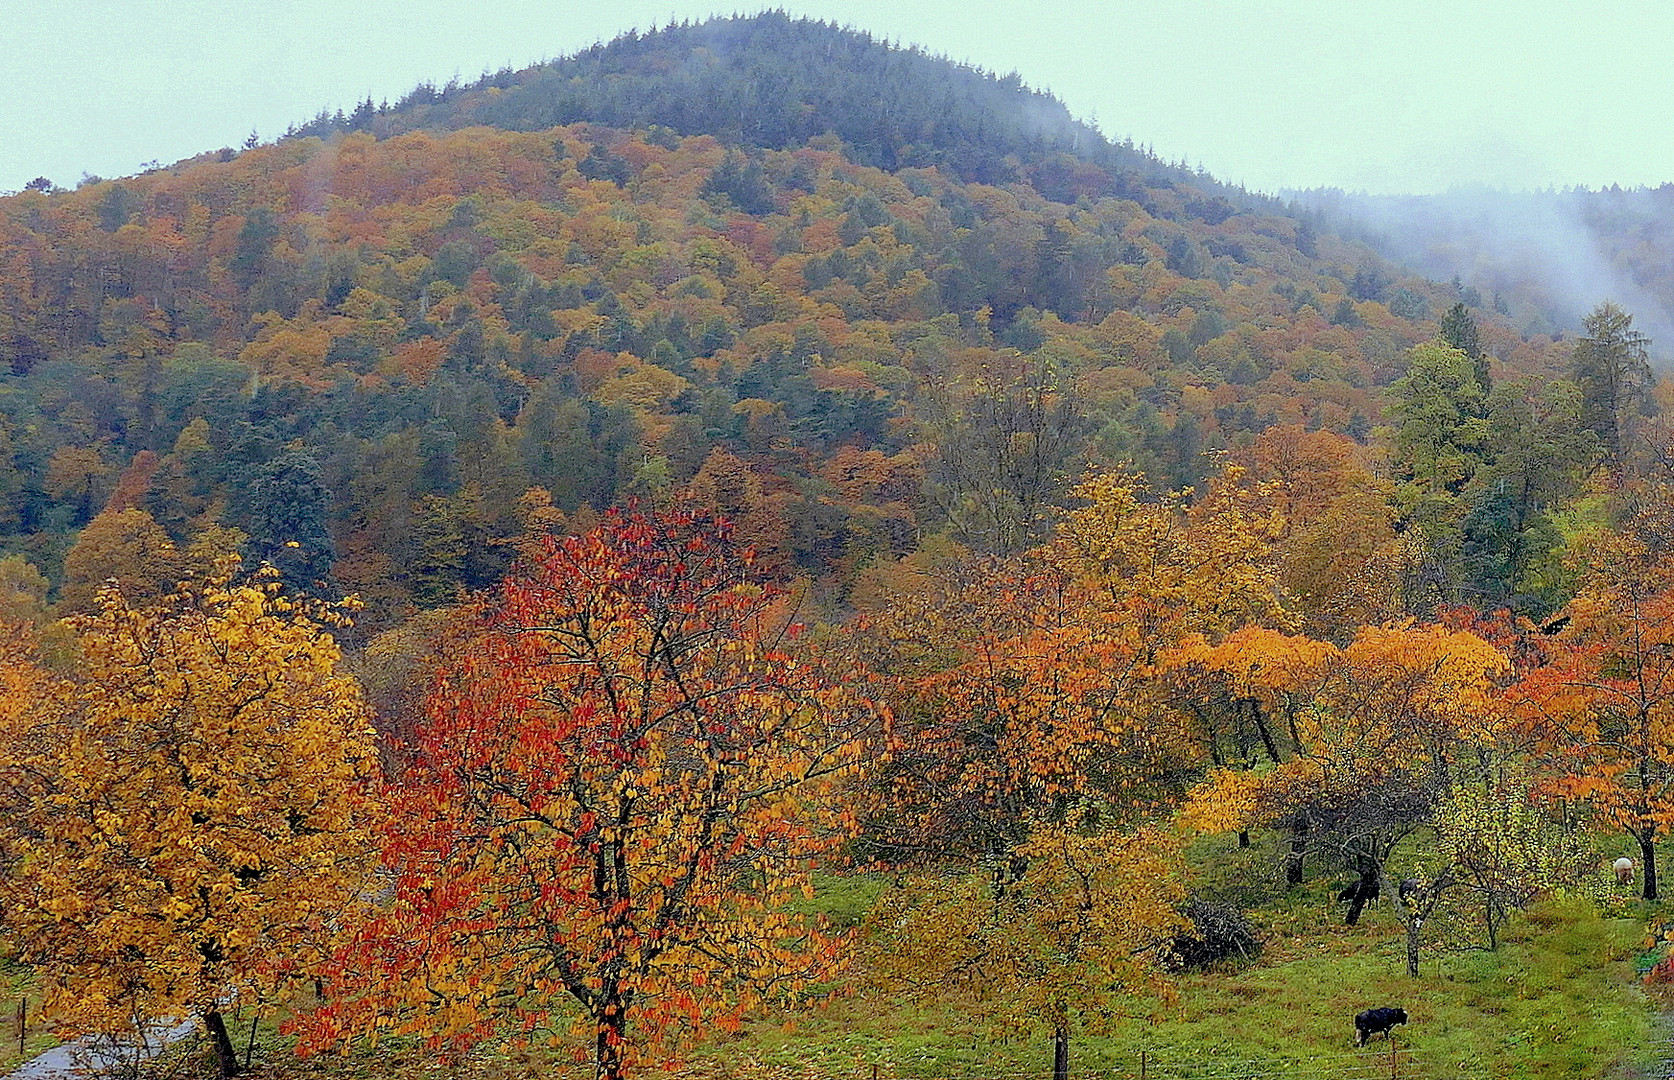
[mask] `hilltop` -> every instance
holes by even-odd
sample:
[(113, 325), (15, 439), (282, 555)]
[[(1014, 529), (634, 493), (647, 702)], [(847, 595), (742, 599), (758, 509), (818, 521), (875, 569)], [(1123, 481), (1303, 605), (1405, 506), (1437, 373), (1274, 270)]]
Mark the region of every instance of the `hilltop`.
[[(1223, 452), (1247, 461), (1270, 429), (1337, 432), (1347, 455), (1382, 470), (1385, 392), (1453, 306), (1479, 330), (1481, 379), (1549, 378), (1570, 363), (1562, 331), (1519, 329), (1461, 286), (1430, 281), (1284, 207), (1106, 140), (1045, 93), (854, 31), (771, 13), (629, 35), (560, 61), (314, 121), (274, 144), (222, 150), (134, 177), (0, 199), (0, 452), (10, 457), (0, 543), (43, 573), (57, 602), (86, 605), (98, 580), (167, 581), (201, 536), (366, 599), (374, 629), (498, 580), (517, 536), (546, 514), (576, 523), (623, 500), (687, 491), (748, 522), (775, 574), (808, 576), (840, 607), (863, 571), (940, 535), (979, 551), (1013, 553), (1047, 535), (1073, 481), (1090, 467), (1135, 469), (1160, 490), (1200, 488)], [(1446, 492), (1461, 522), (1487, 475)], [(1534, 528), (1555, 505), (1547, 494), (1517, 512), (1518, 529)]]
[[(849, 160), (889, 170), (934, 167), (959, 180), (996, 184), (1028, 179), (1048, 194), (1074, 196), (1121, 183), (1123, 175), (1173, 181), (1199, 179), (1127, 143), (1113, 144), (1092, 126), (1077, 120), (1055, 96), (1023, 85), (1016, 75), (1001, 77), (825, 22), (769, 12), (669, 26), (642, 34), (633, 32), (565, 58), (519, 71), (504, 70), (471, 84), (421, 85), (392, 106), (363, 102), (349, 113), (325, 114), (292, 129), (290, 137), (368, 131), (381, 138), (418, 129), (442, 131), (477, 125), (524, 132), (583, 122), (624, 129), (666, 128), (680, 135), (712, 135), (730, 144), (781, 150), (827, 135), (839, 139)], [(1073, 181), (1056, 175), (1067, 156), (1097, 168)]]

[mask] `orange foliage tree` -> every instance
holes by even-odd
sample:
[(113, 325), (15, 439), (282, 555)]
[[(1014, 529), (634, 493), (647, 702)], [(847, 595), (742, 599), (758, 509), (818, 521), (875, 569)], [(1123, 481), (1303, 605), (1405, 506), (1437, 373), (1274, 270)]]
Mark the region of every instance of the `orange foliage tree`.
[[(1502, 749), (1510, 734), (1497, 681), (1509, 666), (1503, 654), (1474, 634), (1439, 627), (1394, 624), (1363, 629), (1345, 650), (1328, 645), (1287, 651), (1307, 658), (1279, 682), (1308, 693), (1288, 724), (1294, 754), (1281, 764), (1255, 769), (1215, 769), (1182, 810), (1186, 824), (1215, 831), (1281, 824), (1308, 835), (1308, 847), (1336, 851), (1360, 876), (1346, 921), (1354, 922), (1369, 897), (1390, 894), (1384, 868), (1395, 848), (1425, 822), (1454, 779)], [(1181, 663), (1204, 663), (1201, 649), (1186, 648), (1177, 656)]]
[(1001, 561), (946, 564), (920, 596), (902, 596), (896, 610), (871, 620), (879, 665), (892, 679), (901, 716), (888, 759), (878, 771), (868, 837), (874, 853), (900, 870), (875, 909), (868, 969), (887, 987), (930, 997), (951, 993), (1007, 1027), (1039, 1025), (1052, 1035), (1054, 1077), (1066, 1077), (1071, 1034), (1132, 1009), (1158, 978), (1159, 945), (1179, 929), (1183, 884), (1177, 841), (1167, 830), (1138, 824), (1177, 786), (1184, 748), (1174, 726), (1155, 722), (1149, 624), (1070, 571), (1076, 558), (1059, 548)]
[(1655, 842), (1674, 826), (1674, 610), (1674, 585), (1667, 565), (1657, 561), (1632, 537), (1621, 537), (1603, 556), (1591, 580), (1566, 610), (1560, 633), (1542, 640), (1545, 662), (1534, 668), (1517, 687), (1537, 744), (1554, 772), (1549, 787), (1555, 795), (1587, 801), (1605, 821), (1627, 833), (1640, 846), (1643, 898), (1656, 900), (1659, 890)]
[[(1260, 626), (1244, 626), (1214, 643), (1195, 633), (1159, 657), (1159, 675), (1167, 689), (1167, 706), (1186, 719), (1186, 726), (1196, 730), (1214, 768), (1255, 769), (1259, 748), (1273, 766), (1294, 755), (1302, 742), (1297, 729), (1298, 712), (1309, 705), (1330, 674), (1340, 654), (1334, 646), (1299, 635), (1288, 635)], [(1291, 830), (1290, 850), (1285, 860), (1287, 884), (1301, 883), (1311, 818), (1298, 806), (1298, 812), (1282, 823)], [(1248, 830), (1239, 830), (1240, 847), (1249, 845)]]
[(414, 761), (395, 792), (383, 856), (393, 879), (391, 899), (342, 959), (329, 1004), (312, 1017), (303, 1045), (316, 1048), (363, 1033), (420, 1032), (437, 1044), (468, 1045), (499, 1028), (561, 1042), (571, 1035), (605, 1080), (614, 1080), (698, 1021), (726, 1021), (767, 993), (790, 991), (831, 967), (839, 939), (786, 912), (786, 901), (806, 888), (808, 868), (845, 837), (845, 816), (822, 797), (858, 760), (876, 714), (866, 703), (785, 650), (783, 608), (773, 592), (751, 582), (750, 552), (734, 542), (727, 527), (690, 510), (618, 513), (585, 535), (550, 539), (506, 581), (448, 653), (413, 748)]

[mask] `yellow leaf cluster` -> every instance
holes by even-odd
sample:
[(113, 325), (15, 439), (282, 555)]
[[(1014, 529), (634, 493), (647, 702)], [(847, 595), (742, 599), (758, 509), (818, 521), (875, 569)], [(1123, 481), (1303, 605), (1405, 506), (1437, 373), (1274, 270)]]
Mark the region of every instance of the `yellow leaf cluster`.
[(83, 662), (70, 678), (54, 679), (14, 662), (0, 681), (9, 717), (17, 717), (18, 694), (35, 694), (24, 738), (13, 727), (0, 753), (6, 775), (29, 775), (29, 788), (9, 787), (0, 844), (14, 871), (0, 881), (13, 946), (41, 977), (48, 1004), (65, 1023), (94, 1028), (200, 1011), (234, 993), (261, 996), (317, 968), (348, 907), (365, 888), (375, 766), (369, 717), (354, 681), (338, 670), (340, 657), (333, 639), (266, 583), (237, 584), (213, 579), (146, 610), (130, 606), (113, 590), (101, 595), (97, 612), (76, 622)]

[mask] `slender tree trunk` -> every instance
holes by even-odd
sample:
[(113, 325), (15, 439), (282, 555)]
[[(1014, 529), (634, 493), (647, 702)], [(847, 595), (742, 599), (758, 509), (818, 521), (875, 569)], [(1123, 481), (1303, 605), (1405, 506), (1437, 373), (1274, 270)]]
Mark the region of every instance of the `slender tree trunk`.
[(1250, 702), (1251, 715), (1270, 760), (1274, 764), (1280, 764), (1280, 758), (1275, 741), (1267, 724), (1262, 714), (1259, 701), (1252, 698)]
[(241, 1072), (235, 1049), (232, 1043), (223, 1017), (218, 1010), (212, 1008), (203, 1012), (203, 1018), (217, 1062), (220, 1076), (224, 1078), (235, 1076)]
[(1419, 971), (1420, 932), (1423, 921), (1421, 917), (1411, 916), (1408, 920), (1406, 926), (1406, 935), (1407, 957), (1406, 964), (1409, 977), (1418, 977)]
[(1221, 750), (1219, 740), (1219, 733), (1213, 718), (1213, 709), (1205, 711), (1193, 706), (1193, 711), (1203, 725), (1206, 736), (1206, 740), (1213, 765), (1218, 768), (1225, 768), (1225, 762)]
[(1285, 877), (1287, 889), (1301, 884), (1303, 879), (1303, 863), (1307, 844), (1308, 822), (1306, 817), (1298, 817), (1293, 827), (1289, 853), (1285, 860)]
[(1238, 845), (1241, 850), (1250, 847), (1250, 840), (1248, 831), (1240, 831), (1238, 835)]
[(1055, 1024), (1053, 1040), (1053, 1080), (1069, 1080), (1069, 1032), (1067, 1019), (1061, 1019)]
[(1642, 897), (1647, 900), (1655, 900), (1659, 898), (1656, 864), (1656, 853), (1654, 844), (1655, 834), (1648, 831), (1638, 837), (1641, 851), (1643, 870), (1643, 884)]

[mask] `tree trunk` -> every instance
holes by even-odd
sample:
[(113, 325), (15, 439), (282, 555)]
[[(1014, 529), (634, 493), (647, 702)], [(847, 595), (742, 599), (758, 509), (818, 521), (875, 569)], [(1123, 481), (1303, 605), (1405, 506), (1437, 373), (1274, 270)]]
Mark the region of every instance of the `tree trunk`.
[(1247, 830), (1238, 832), (1238, 845), (1240, 849), (1247, 849), (1250, 845), (1249, 834)]
[(1053, 1039), (1053, 1080), (1069, 1080), (1069, 1032), (1067, 1020), (1060, 1019), (1055, 1025)]
[(1206, 735), (1206, 739), (1213, 766), (1220, 768), (1225, 767), (1225, 762), (1220, 747), (1218, 730), (1214, 722), (1212, 709), (1206, 712), (1193, 706), (1192, 710), (1202, 724)]
[(1638, 837), (1640, 845), (1643, 869), (1643, 899), (1654, 900), (1658, 899), (1658, 887), (1656, 865), (1656, 854), (1654, 844), (1654, 833), (1647, 833)]
[(1259, 702), (1255, 699), (1250, 699), (1250, 709), (1251, 715), (1270, 760), (1274, 764), (1279, 764), (1281, 760), (1274, 739), (1262, 714)]
[(1375, 865), (1368, 869), (1362, 869), (1360, 878), (1345, 917), (1345, 925), (1352, 926), (1357, 925), (1358, 920), (1367, 902), (1380, 894), (1378, 869)]
[(1293, 827), (1289, 853), (1285, 860), (1285, 878), (1287, 888), (1298, 886), (1303, 882), (1303, 863), (1307, 844), (1308, 822), (1306, 817), (1299, 817)]
[(212, 1008), (203, 1012), (203, 1018), (217, 1062), (220, 1076), (224, 1078), (231, 1077), (239, 1074), (241, 1070), (222, 1015), (218, 1010)]
[(595, 1075), (598, 1080), (622, 1080), (625, 1070), (624, 1051), (625, 1047), (626, 1005), (616, 993), (610, 993), (605, 997), (599, 1016), (595, 1046)]
[(1419, 960), (1420, 932), (1423, 920), (1419, 917), (1409, 917), (1406, 927), (1407, 958), (1406, 962), (1408, 976), (1416, 978), (1419, 974)]

